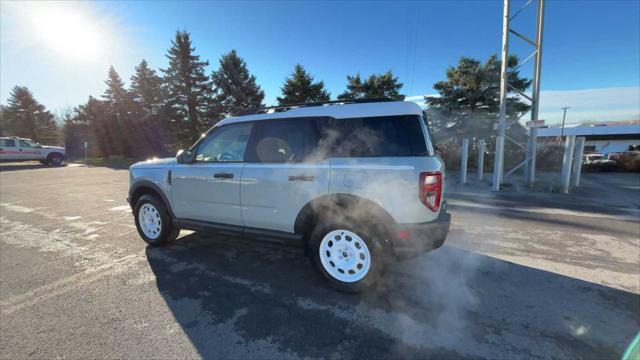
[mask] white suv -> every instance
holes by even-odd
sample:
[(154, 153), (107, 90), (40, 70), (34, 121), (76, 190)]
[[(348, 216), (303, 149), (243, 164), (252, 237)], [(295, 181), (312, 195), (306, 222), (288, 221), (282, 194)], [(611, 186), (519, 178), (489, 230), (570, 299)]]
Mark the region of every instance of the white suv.
[(54, 146), (43, 146), (29, 139), (16, 137), (0, 137), (0, 161), (24, 161), (37, 160), (44, 164), (59, 165), (62, 163), (65, 157), (65, 148)]
[(444, 199), (444, 164), (434, 151), (420, 107), (411, 102), (353, 101), (259, 109), (220, 121), (188, 150), (179, 152), (176, 158), (140, 162), (130, 167), (130, 187), (128, 200), (132, 207), (139, 235), (149, 244), (160, 245), (176, 238), (180, 228), (227, 235), (232, 234), (302, 247), (323, 275), (337, 289), (356, 292), (374, 283), (387, 260), (432, 250), (442, 245), (449, 230), (450, 219)]

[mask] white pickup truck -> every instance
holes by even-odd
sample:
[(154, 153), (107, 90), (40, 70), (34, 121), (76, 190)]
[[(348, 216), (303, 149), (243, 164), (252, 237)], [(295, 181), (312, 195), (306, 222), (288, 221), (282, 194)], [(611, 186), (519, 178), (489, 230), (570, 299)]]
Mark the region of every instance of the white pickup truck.
[(24, 161), (37, 160), (44, 164), (59, 165), (62, 163), (65, 157), (65, 148), (53, 146), (43, 146), (29, 139), (16, 137), (0, 137), (0, 161)]

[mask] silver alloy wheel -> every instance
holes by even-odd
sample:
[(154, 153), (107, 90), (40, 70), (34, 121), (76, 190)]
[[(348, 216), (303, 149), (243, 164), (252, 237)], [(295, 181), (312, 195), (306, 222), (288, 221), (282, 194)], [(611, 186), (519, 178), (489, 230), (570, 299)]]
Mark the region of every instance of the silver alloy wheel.
[(325, 271), (338, 281), (350, 283), (358, 281), (364, 278), (367, 274), (371, 265), (371, 255), (365, 242), (356, 234), (347, 230), (334, 230), (325, 235), (320, 244), (319, 249), (321, 262)]
[(51, 159), (51, 163), (54, 165), (58, 165), (62, 162), (62, 158), (59, 156), (53, 156)]
[(139, 210), (138, 218), (140, 227), (145, 235), (150, 239), (153, 240), (157, 239), (160, 235), (162, 228), (162, 221), (159, 213), (155, 206), (149, 203), (145, 203)]

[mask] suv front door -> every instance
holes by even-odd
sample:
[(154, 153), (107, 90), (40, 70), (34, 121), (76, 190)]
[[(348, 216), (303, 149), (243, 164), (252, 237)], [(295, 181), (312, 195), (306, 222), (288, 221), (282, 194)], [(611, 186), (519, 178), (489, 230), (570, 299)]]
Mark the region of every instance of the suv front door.
[(264, 120), (257, 123), (253, 140), (247, 149), (246, 162), (243, 170), (241, 192), (243, 221), (246, 227), (282, 231), (293, 233), (296, 216), (305, 204), (316, 197), (329, 193), (329, 163), (318, 148), (319, 132), (313, 118), (294, 119)]
[(178, 218), (242, 226), (242, 220), (240, 204), (240, 183), (246, 147), (253, 127), (252, 123), (237, 123), (222, 126), (214, 130), (205, 140), (201, 141), (195, 150), (195, 162), (190, 164), (177, 164), (172, 170), (171, 178), (172, 188), (172, 197), (175, 213)]

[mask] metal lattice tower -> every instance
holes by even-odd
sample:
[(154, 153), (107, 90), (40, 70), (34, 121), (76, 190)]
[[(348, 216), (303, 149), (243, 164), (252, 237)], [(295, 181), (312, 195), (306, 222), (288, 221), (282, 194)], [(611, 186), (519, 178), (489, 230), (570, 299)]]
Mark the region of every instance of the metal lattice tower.
[[(511, 22), (525, 10), (534, 0), (529, 0), (511, 17), (510, 12), (510, 0), (503, 0), (503, 20), (502, 43), (499, 122), (494, 165), (493, 184), (493, 190), (499, 191), (503, 176), (504, 140), (505, 142), (507, 94), (510, 89), (531, 102), (531, 121), (538, 120), (542, 50), (545, 0), (536, 0), (537, 6), (537, 26), (535, 41), (509, 27)], [(533, 58), (534, 62), (532, 89), (532, 95), (529, 96), (510, 85), (507, 80), (508, 70), (507, 62), (509, 55), (509, 39), (511, 33), (534, 47), (534, 51), (517, 66), (516, 70)], [(517, 168), (528, 163), (529, 167), (525, 169), (526, 178), (531, 185), (535, 179), (536, 128), (532, 126), (525, 160)]]

